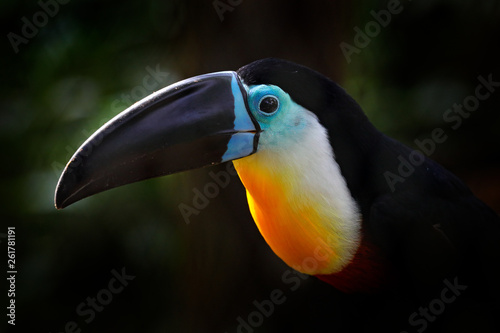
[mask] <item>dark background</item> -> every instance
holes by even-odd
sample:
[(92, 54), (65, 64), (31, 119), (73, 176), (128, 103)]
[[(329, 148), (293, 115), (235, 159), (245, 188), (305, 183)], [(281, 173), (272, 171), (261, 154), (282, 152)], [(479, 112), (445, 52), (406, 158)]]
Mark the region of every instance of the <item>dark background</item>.
[[(500, 3), (494, 0), (473, 1), (437, 0), (401, 1), (402, 10), (347, 62), (339, 45), (344, 42), (355, 46), (355, 26), (364, 31), (367, 23), (374, 20), (370, 12), (388, 9), (386, 1), (232, 1), (231, 9), (219, 16), (212, 1), (71, 1), (60, 5), (44, 23), (41, 3), (8, 0), (0, 4), (3, 37), (0, 114), (1, 161), (0, 168), (1, 233), (5, 234), (8, 226), (16, 226), (16, 330), (26, 332), (63, 332), (67, 323), (73, 321), (82, 332), (237, 332), (238, 316), (247, 319), (257, 309), (253, 302), (269, 300), (272, 290), (280, 290), (285, 300), (267, 317), (253, 314), (254, 332), (340, 332), (348, 330), (357, 319), (356, 310), (345, 305), (346, 296), (313, 278), (299, 280), (270, 250), (258, 232), (247, 209), (244, 190), (237, 176), (187, 224), (178, 207), (182, 203), (192, 206), (195, 188), (201, 190), (212, 180), (207, 173), (225, 170), (225, 165), (142, 182), (94, 196), (59, 212), (53, 208), (53, 192), (63, 167), (82, 142), (105, 121), (154, 90), (184, 78), (213, 71), (234, 70), (254, 60), (271, 56), (295, 61), (319, 71), (341, 84), (361, 105), (378, 129), (415, 148), (414, 140), (428, 138), (434, 128), (443, 128), (449, 137), (430, 156), (458, 175), (479, 197), (500, 213), (500, 90), (495, 92), (454, 131), (443, 119), (445, 111), (474, 93), (480, 75), (500, 82)], [(75, 311), (79, 304), (107, 288), (114, 270), (136, 276), (89, 323)], [(9, 40), (9, 32), (22, 36), (25, 16), (31, 23), (35, 14), (42, 23), (35, 35), (17, 46), (17, 53)], [(167, 74), (158, 77), (158, 86), (147, 90), (143, 80), (156, 69)], [(0, 235), (2, 271), (6, 271), (6, 239)], [(2, 311), (1, 332), (8, 321)], [(291, 273), (294, 283), (282, 276)], [(6, 295), (7, 285), (2, 284), (2, 294)]]

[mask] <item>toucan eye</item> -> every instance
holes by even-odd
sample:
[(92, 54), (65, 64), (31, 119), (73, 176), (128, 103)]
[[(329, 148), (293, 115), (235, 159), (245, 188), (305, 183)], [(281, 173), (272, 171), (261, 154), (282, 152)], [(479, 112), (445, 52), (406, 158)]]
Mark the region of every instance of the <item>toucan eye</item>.
[(278, 110), (279, 106), (279, 102), (278, 98), (272, 95), (265, 95), (267, 96), (263, 96), (259, 102), (258, 107), (259, 111), (269, 115), (272, 114)]

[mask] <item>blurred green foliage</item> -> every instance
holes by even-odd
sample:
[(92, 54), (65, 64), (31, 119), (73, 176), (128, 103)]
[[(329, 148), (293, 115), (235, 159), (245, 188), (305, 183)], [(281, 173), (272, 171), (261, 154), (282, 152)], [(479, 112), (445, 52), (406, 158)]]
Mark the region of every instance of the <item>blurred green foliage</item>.
[[(0, 167), (1, 233), (9, 226), (17, 226), (18, 293), (16, 297), (19, 328), (40, 332), (61, 332), (68, 321), (75, 321), (84, 332), (190, 332), (235, 331), (238, 316), (244, 317), (254, 310), (252, 301), (266, 299), (274, 288), (286, 289), (280, 277), (288, 268), (271, 252), (258, 233), (247, 210), (244, 189), (237, 178), (187, 225), (177, 207), (181, 203), (192, 203), (194, 188), (202, 188), (209, 180), (206, 169), (139, 183), (103, 193), (58, 212), (53, 208), (53, 194), (61, 170), (81, 143), (106, 121), (138, 99), (152, 92), (144, 88), (143, 79), (155, 68), (167, 72), (158, 88), (189, 76), (220, 70), (233, 70), (253, 60), (270, 56), (285, 58), (312, 67), (342, 84), (355, 98), (379, 129), (412, 146), (413, 139), (427, 136), (434, 128), (444, 126), (442, 115), (449, 108), (474, 92), (478, 76), (491, 74), (500, 82), (499, 9), (498, 1), (401, 1), (403, 8), (348, 64), (339, 46), (341, 42), (353, 43), (356, 27), (363, 29), (374, 17), (369, 13), (387, 8), (386, 1), (361, 0), (351, 3), (335, 1), (243, 1), (220, 19), (211, 1), (70, 1), (59, 6), (57, 11), (16, 54), (7, 36), (11, 32), (22, 35), (23, 16), (30, 20), (42, 9), (39, 2), (3, 1), (0, 7), (3, 36), (0, 127), (3, 155)], [(485, 101), (431, 156), (460, 175), (484, 201), (500, 212), (500, 148), (500, 90)], [(310, 278), (258, 329), (262, 332), (286, 331), (290, 332), (319, 331), (320, 327), (343, 328), (349, 320), (334, 316), (322, 304), (338, 309), (343, 297)], [(78, 305), (107, 286), (112, 270), (123, 268), (136, 277), (90, 324), (75, 312)]]

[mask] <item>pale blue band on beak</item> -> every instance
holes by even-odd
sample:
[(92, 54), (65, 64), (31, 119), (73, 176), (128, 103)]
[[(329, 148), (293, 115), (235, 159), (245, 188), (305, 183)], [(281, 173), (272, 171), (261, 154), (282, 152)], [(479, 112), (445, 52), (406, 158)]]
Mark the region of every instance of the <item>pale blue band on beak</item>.
[(235, 133), (231, 138), (227, 146), (227, 150), (223, 156), (221, 162), (224, 162), (250, 155), (253, 151), (254, 139), (255, 134), (247, 132), (242, 132), (240, 133)]
[(254, 139), (255, 133), (246, 132), (248, 131), (255, 130), (255, 127), (246, 108), (243, 94), (242, 94), (241, 89), (237, 81), (237, 74), (234, 72), (231, 82), (231, 87), (234, 100), (234, 110), (235, 114), (234, 127), (234, 131), (240, 131), (242, 132), (233, 134), (227, 146), (227, 150), (222, 158), (222, 162), (223, 162), (239, 158), (243, 156), (247, 156), (253, 152), (254, 148)]
[(231, 82), (231, 86), (232, 92), (234, 99), (234, 107), (235, 117), (234, 126), (234, 130), (239, 131), (248, 131), (256, 128), (252, 121), (250, 117), (246, 108), (243, 94), (241, 93), (241, 89), (237, 81), (237, 74), (233, 72), (233, 76)]

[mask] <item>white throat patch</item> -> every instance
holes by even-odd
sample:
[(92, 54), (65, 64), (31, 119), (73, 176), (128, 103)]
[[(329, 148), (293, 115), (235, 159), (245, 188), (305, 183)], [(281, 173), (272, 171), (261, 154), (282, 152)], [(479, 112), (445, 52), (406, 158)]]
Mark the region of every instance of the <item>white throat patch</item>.
[[(285, 129), (278, 127), (279, 133), (274, 133), (272, 128), (263, 133), (264, 146), (255, 154), (233, 162), (247, 190), (250, 209), (259, 229), (274, 252), (290, 266), (304, 273), (313, 275), (320, 274), (332, 274), (340, 271), (354, 258), (361, 241), (361, 216), (357, 204), (351, 195), (332, 150), (326, 130), (319, 122), (313, 113), (296, 104), (293, 114), (295, 124), (300, 122), (300, 130), (284, 133)], [(306, 265), (303, 261), (319, 256), (319, 252), (333, 254), (328, 256), (328, 263), (319, 265)], [(276, 140), (280, 135), (282, 144), (265, 144)]]

